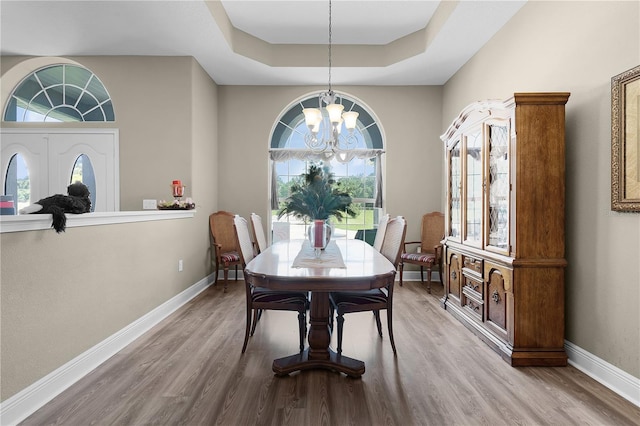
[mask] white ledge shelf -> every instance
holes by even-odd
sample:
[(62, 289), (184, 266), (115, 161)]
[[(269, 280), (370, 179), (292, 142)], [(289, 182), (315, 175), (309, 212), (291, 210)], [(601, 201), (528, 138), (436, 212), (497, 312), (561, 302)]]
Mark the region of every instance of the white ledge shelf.
[[(99, 212), (80, 214), (67, 214), (67, 228), (104, 225), (162, 220), (183, 219), (195, 217), (196, 209), (192, 210), (160, 210), (138, 211), (106, 212)], [(30, 214), (26, 215), (4, 215), (0, 216), (0, 233), (19, 232), (23, 231), (42, 230), (50, 229), (52, 224), (52, 219), (51, 215), (45, 214)]]

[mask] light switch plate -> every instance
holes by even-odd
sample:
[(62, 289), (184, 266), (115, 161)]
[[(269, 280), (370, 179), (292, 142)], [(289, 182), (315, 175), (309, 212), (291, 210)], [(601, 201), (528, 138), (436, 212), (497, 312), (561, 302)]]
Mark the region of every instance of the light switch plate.
[(144, 199), (143, 202), (143, 210), (153, 210), (157, 209), (157, 200), (153, 199)]

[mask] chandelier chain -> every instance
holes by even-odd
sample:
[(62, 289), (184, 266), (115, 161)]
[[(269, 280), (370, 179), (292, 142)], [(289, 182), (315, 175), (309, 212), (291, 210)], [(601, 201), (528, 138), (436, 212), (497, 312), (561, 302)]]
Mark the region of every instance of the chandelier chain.
[(328, 29), (329, 29), (328, 33), (329, 37), (328, 50), (328, 83), (329, 93), (332, 93), (331, 77), (332, 61), (332, 4), (331, 0), (329, 0), (329, 24)]

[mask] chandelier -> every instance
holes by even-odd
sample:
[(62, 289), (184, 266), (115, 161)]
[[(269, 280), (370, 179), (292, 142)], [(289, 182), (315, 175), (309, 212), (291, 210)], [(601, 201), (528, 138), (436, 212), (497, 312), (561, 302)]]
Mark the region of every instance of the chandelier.
[[(359, 113), (354, 111), (347, 111), (343, 112), (344, 106), (336, 102), (338, 96), (332, 91), (331, 78), (332, 57), (331, 53), (332, 43), (332, 4), (329, 0), (329, 23), (328, 30), (329, 39), (328, 48), (328, 91), (319, 94), (319, 103), (318, 108), (304, 108), (303, 112), (309, 132), (305, 136), (305, 142), (308, 148), (317, 153), (326, 151), (339, 152), (355, 147), (357, 141), (354, 132)], [(343, 122), (348, 134), (341, 134)], [(322, 111), (325, 104), (326, 116)]]

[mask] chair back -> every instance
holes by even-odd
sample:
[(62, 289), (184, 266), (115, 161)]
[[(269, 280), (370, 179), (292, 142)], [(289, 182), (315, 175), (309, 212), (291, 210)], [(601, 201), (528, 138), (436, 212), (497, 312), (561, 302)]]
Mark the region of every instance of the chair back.
[(440, 245), (441, 242), (444, 237), (444, 214), (440, 212), (432, 212), (423, 215), (421, 229), (421, 242), (420, 253), (435, 253), (435, 247)]
[(226, 211), (219, 211), (210, 215), (209, 219), (210, 229), (210, 235), (213, 243), (219, 244), (221, 248), (220, 252), (223, 253), (238, 251), (236, 241), (233, 221), (234, 219), (234, 214)]
[(235, 231), (236, 243), (239, 248), (239, 253), (242, 259), (243, 267), (254, 258), (254, 251), (247, 220), (237, 214), (233, 219), (233, 224)]
[(394, 266), (397, 270), (404, 244), (406, 233), (407, 223), (403, 216), (399, 216), (389, 220), (387, 224), (384, 238), (381, 249), (381, 252)]
[(373, 246), (377, 251), (381, 251), (382, 244), (384, 239), (384, 236), (386, 232), (387, 224), (390, 219), (390, 215), (385, 213), (381, 218), (378, 224), (377, 230), (374, 241)]
[(274, 243), (280, 241), (288, 241), (290, 238), (290, 224), (287, 222), (273, 222), (272, 225), (273, 234), (272, 235), (272, 242)]
[(253, 235), (253, 241), (255, 241), (257, 245), (258, 253), (263, 252), (268, 246), (264, 231), (263, 226), (262, 220), (260, 216), (254, 213), (251, 213), (251, 220)]

